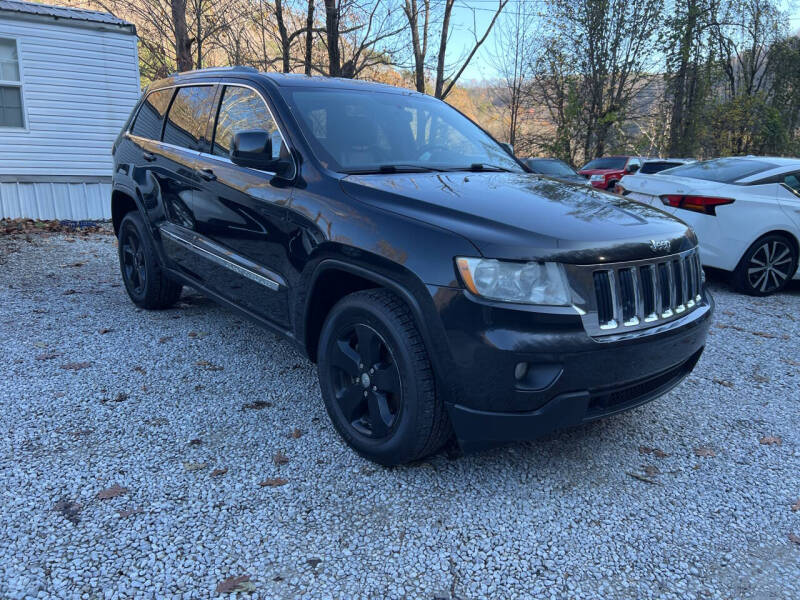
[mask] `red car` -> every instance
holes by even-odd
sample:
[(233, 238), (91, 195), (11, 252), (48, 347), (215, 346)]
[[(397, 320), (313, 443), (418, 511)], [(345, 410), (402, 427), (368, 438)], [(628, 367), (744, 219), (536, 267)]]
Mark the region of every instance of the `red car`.
[(585, 176), (590, 182), (592, 186), (602, 189), (613, 190), (622, 177), (627, 174), (635, 173), (641, 166), (641, 159), (633, 156), (612, 156), (593, 159), (580, 170), (579, 174)]

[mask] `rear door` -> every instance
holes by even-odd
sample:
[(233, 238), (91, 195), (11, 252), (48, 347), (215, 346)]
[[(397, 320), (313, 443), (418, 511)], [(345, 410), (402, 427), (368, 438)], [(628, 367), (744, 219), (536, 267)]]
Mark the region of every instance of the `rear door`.
[(788, 215), (797, 231), (800, 232), (800, 170), (786, 175), (784, 175), (783, 182), (778, 185), (777, 195), (778, 200), (782, 208)]
[(160, 227), (164, 248), (179, 269), (196, 278), (201, 260), (191, 243), (191, 237), (196, 229), (196, 221), (192, 208), (194, 196), (206, 182), (196, 167), (199, 152), (208, 151), (210, 147), (207, 131), (209, 121), (213, 112), (216, 86), (212, 84), (200, 85), (189, 85), (178, 87), (170, 105), (164, 125), (162, 140), (157, 152), (154, 169), (160, 184), (166, 218)]
[(213, 141), (211, 152), (200, 155), (198, 169), (209, 179), (194, 197), (193, 211), (199, 240), (210, 259), (203, 262), (202, 277), (214, 291), (281, 328), (286, 328), (289, 323), (287, 275), (292, 268), (288, 259), (288, 249), (291, 242), (287, 211), (292, 191), (290, 178), (279, 178), (273, 173), (235, 165), (229, 157), (234, 135), (239, 131), (259, 129), (269, 132), (272, 138), (273, 158), (289, 157), (289, 151), (264, 95), (254, 88), (244, 84), (231, 81), (222, 84), (216, 116), (212, 119)]

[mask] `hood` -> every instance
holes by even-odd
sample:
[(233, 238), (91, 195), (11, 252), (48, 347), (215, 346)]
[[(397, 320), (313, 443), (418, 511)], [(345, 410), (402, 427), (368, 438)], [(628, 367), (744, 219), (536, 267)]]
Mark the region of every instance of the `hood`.
[[(459, 173), (425, 173), (381, 175), (351, 175), (342, 179), (341, 186), (347, 194), (365, 203), (458, 233), (472, 242), (485, 257), (521, 260), (552, 259), (570, 263), (587, 264), (642, 259), (689, 249), (697, 244), (694, 235), (684, 223), (655, 208), (582, 185), (563, 183), (527, 173)], [(651, 241), (670, 241), (668, 250), (653, 252)]]
[(622, 172), (625, 169), (622, 168), (618, 169), (584, 169), (579, 171), (579, 174), (587, 176), (597, 174), (607, 175), (609, 174)]

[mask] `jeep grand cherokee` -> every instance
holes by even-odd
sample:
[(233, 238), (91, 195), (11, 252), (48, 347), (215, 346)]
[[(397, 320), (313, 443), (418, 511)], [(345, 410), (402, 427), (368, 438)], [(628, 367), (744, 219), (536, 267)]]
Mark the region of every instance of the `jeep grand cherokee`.
[(337, 432), (361, 455), (383, 464), (400, 464), (434, 452), (453, 435), (465, 449), (512, 440), (522, 440), (634, 407), (667, 392), (691, 371), (703, 350), (712, 310), (698, 258), (696, 237), (683, 223), (653, 208), (599, 191), (535, 176), (471, 120), (441, 101), (403, 89), (354, 81), (260, 73), (244, 67), (186, 73), (151, 84), (114, 145), (112, 211), (123, 281), (133, 303), (147, 309), (167, 308), (187, 285), (294, 341), (317, 364), (322, 398)]

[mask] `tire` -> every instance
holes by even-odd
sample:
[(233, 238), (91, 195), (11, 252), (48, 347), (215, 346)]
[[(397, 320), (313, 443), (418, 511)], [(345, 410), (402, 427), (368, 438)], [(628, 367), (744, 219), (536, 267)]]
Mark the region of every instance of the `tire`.
[(329, 312), (320, 334), (318, 370), (323, 400), (332, 423), (345, 442), (364, 458), (386, 466), (398, 465), (418, 459), (437, 451), (451, 435), (451, 428), (444, 405), (435, 388), (435, 378), (427, 350), (409, 308), (393, 292), (378, 289), (356, 292), (343, 298)]
[(609, 181), (609, 182), (606, 189), (611, 192), (614, 192), (616, 187), (618, 183), (618, 181), (612, 180), (613, 181)]
[(733, 273), (733, 283), (736, 289), (743, 293), (755, 296), (765, 296), (781, 291), (795, 273), (798, 265), (798, 251), (794, 243), (785, 236), (778, 234), (770, 234), (759, 239), (750, 246), (743, 256)]
[(170, 279), (161, 268), (151, 239), (148, 234), (143, 219), (137, 210), (126, 214), (119, 227), (118, 246), (120, 269), (127, 293), (135, 305), (141, 308), (153, 310), (169, 308), (179, 299), (182, 289), (182, 285)]

